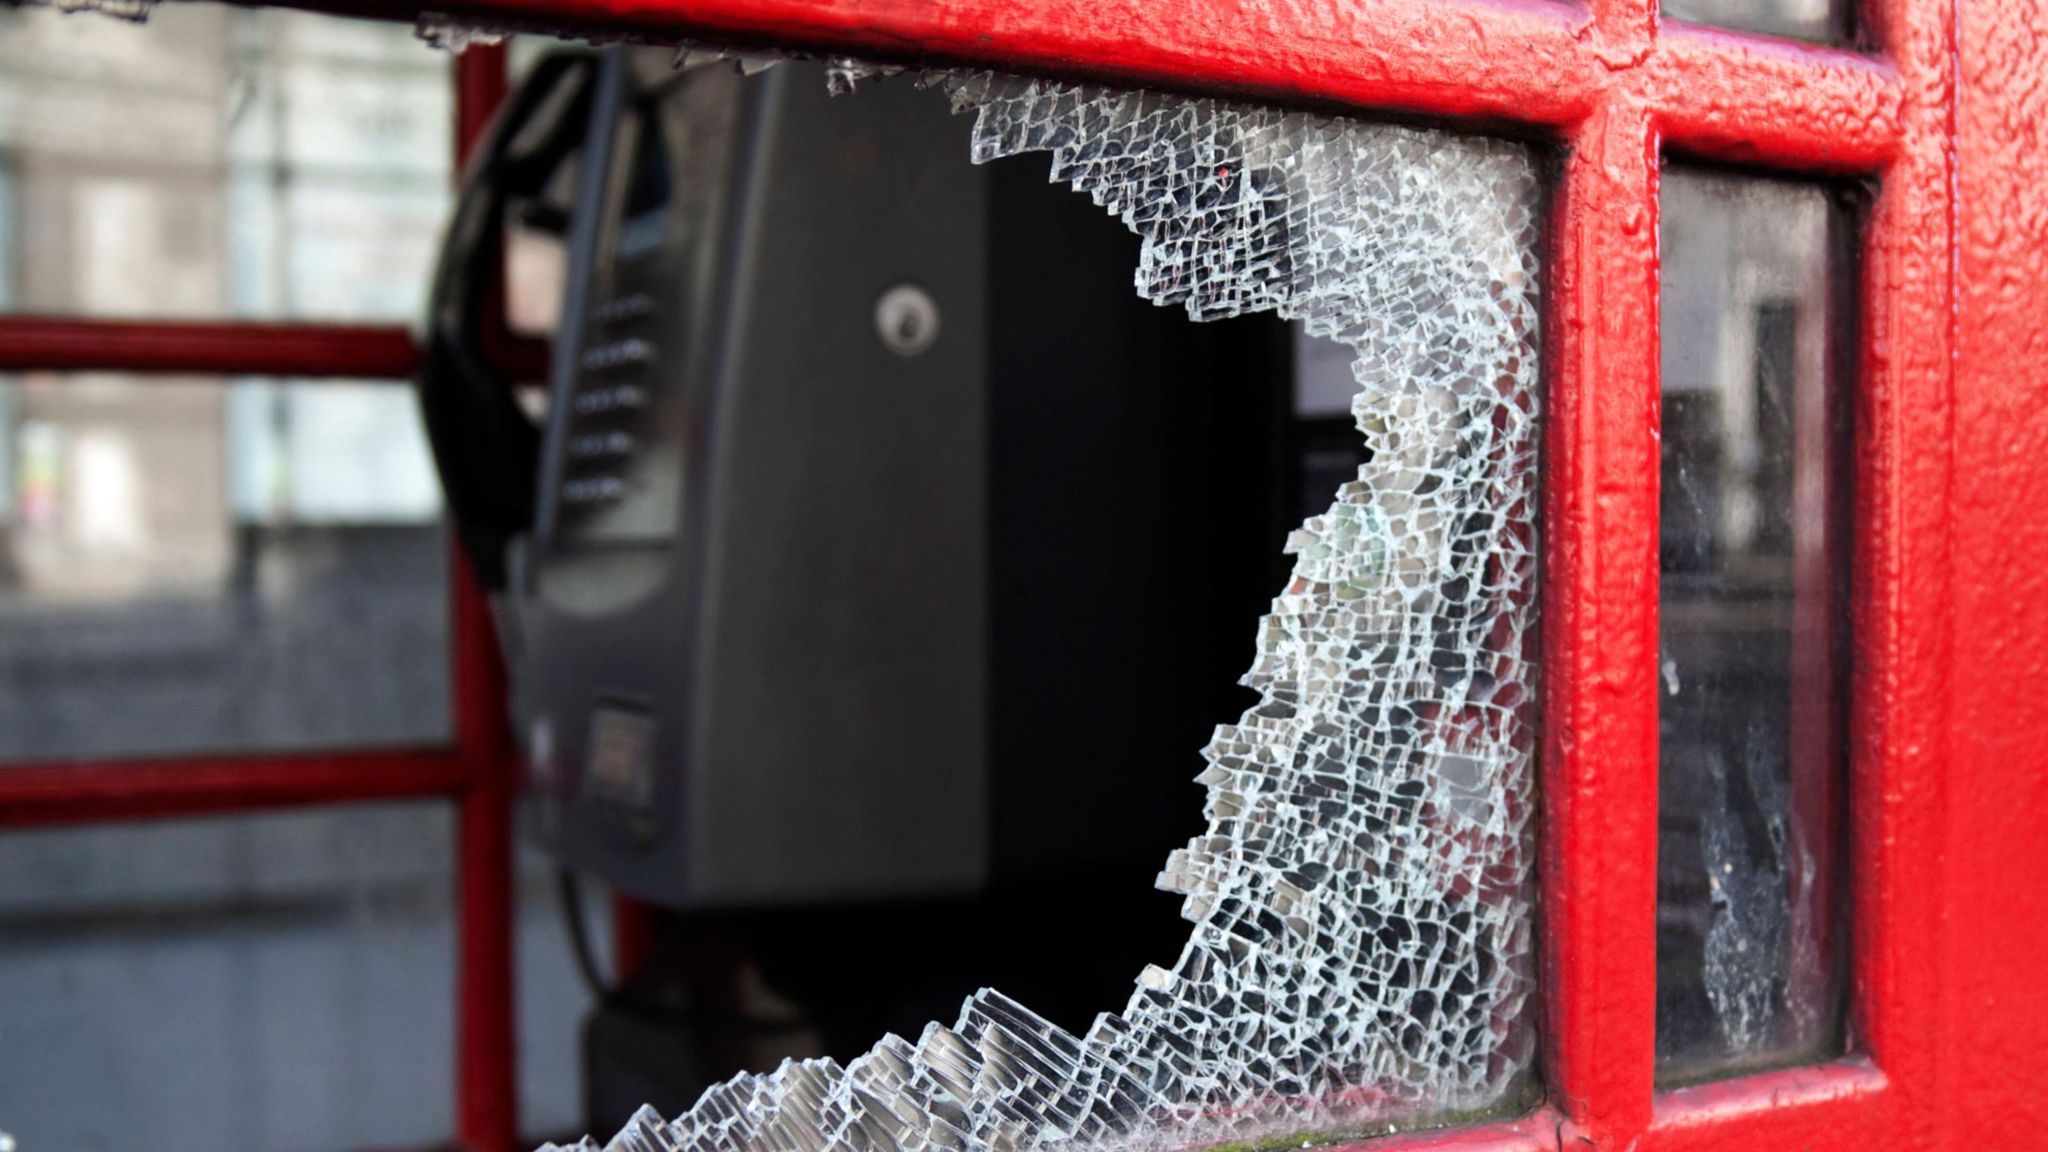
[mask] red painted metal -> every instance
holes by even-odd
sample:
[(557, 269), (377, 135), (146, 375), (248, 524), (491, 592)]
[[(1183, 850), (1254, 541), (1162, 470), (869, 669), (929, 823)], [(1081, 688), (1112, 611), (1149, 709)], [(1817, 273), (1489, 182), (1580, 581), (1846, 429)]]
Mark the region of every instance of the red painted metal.
[(1086, 75), (1296, 102), (1367, 107), (1563, 136), (1608, 100), (1647, 91), (1669, 143), (1708, 156), (1829, 171), (1869, 170), (1889, 159), (1899, 137), (1901, 87), (1890, 65), (1855, 53), (1672, 25), (1653, 38), (1654, 14), (1623, 24), (1592, 18), (1579, 5), (1533, 0), (1358, 0), (1320, 5), (1264, 0), (1044, 0), (1022, 5), (980, 0), (479, 0), (423, 5), (414, 0), (293, 0), (317, 8), (411, 20), (423, 6), (493, 24), (600, 33), (629, 31), (657, 39), (699, 38), (858, 54), (897, 61), (985, 64), (1014, 70)]
[(1543, 889), (1549, 1070), (1553, 1098), (1575, 1134), (1603, 1142), (1642, 1132), (1650, 1118), (1654, 1050), (1657, 744), (1655, 703), (1658, 473), (1657, 216), (1657, 142), (1650, 116), (1642, 104), (1617, 101), (1581, 129), (1566, 162), (1553, 225), (1549, 338), (1551, 380), (1547, 438)]
[(450, 749), (136, 759), (101, 762), (17, 763), (0, 766), (0, 828), (200, 816), (295, 806), (445, 796), (465, 788), (473, 773), (472, 765)]
[[(1945, 613), (1924, 622), (1948, 631), (1951, 662), (1948, 683), (1919, 682), (1945, 731), (1921, 730), (1946, 744), (1945, 790), (1934, 813), (1942, 889), (1901, 912), (1921, 916), (1931, 982), (1934, 1021), (1930, 1106), (1939, 1111), (1939, 1129), (1958, 1149), (2041, 1146), (2048, 1128), (2042, 1040), (2048, 1029), (2048, 771), (2048, 697), (2048, 523), (2041, 498), (2048, 489), (2048, 409), (2042, 369), (2048, 359), (2048, 224), (2048, 2), (2013, 0), (2004, 4), (1956, 5), (1956, 205), (1953, 273), (1958, 297), (1952, 420), (1935, 466), (1950, 465), (1947, 543), (1953, 556)], [(1895, 1050), (1914, 1042), (1901, 1032)]]
[[(1526, 133), (1564, 146), (1549, 269), (1549, 415), (1546, 511), (1544, 942), (1549, 1109), (1508, 1124), (1403, 1139), (1403, 1148), (1693, 1149), (2034, 1148), (2048, 1128), (2048, 1097), (2038, 1092), (2048, 992), (2035, 967), (2048, 939), (2048, 682), (2048, 407), (2036, 382), (2048, 345), (2048, 153), (2039, 132), (2048, 119), (2048, 0), (1960, 8), (1954, 0), (1874, 0), (1863, 15), (1871, 56), (1659, 22), (1652, 0), (1597, 0), (1590, 8), (1532, 0), (1361, 0), (1339, 4), (1225, 0), (471, 0), (437, 7), (491, 22), (767, 43), (912, 61), (973, 63), (1384, 110)], [(1850, 812), (1855, 1059), (1659, 1095), (1653, 1091), (1656, 756), (1657, 170), (1661, 150), (1790, 170), (1876, 177), (1879, 188), (1863, 246), (1863, 349), (1856, 416)], [(469, 785), (463, 800), (462, 1138), (476, 1152), (503, 1152), (512, 1140), (508, 755), (487, 620), (465, 572), (458, 601), (458, 715)], [(406, 0), (310, 0), (311, 6), (410, 19)]]
[(321, 324), (106, 320), (75, 317), (0, 315), (0, 371), (44, 370), (105, 371), (156, 374), (239, 374), (329, 378), (405, 379), (414, 372), (420, 356), (409, 330), (396, 326)]
[(1867, 173), (1892, 159), (1900, 137), (1901, 102), (1905, 91), (1891, 61), (1860, 54), (1673, 22), (1661, 28), (1649, 53), (1624, 88), (1634, 87), (1656, 119), (1666, 149), (1707, 159), (1767, 165), (1789, 172)]
[(1901, 1147), (1892, 1142), (1887, 1095), (1891, 1086), (1885, 1075), (1865, 1060), (1778, 1071), (1663, 1093), (1657, 1100), (1652, 1128), (1639, 1146), (1646, 1151), (1666, 1149), (1856, 1149)]
[[(507, 725), (505, 674), (487, 599), (463, 550), (453, 540), (453, 662), (457, 739), (463, 758), (476, 769), (458, 809), (457, 1137), (467, 1152), (512, 1152), (518, 1145), (516, 992), (514, 940), (515, 885), (512, 822), (515, 762)], [(454, 66), (457, 164), (465, 163), (506, 91), (506, 52), (502, 46), (480, 46), (460, 55)], [(505, 333), (501, 294), (488, 327)]]
[(1954, 16), (1953, 0), (1885, 0), (1868, 13), (1906, 88), (1899, 155), (1884, 173), (1864, 246), (1863, 346), (1856, 443), (1850, 806), (1851, 946), (1858, 1045), (1888, 1077), (1880, 1111), (1888, 1145), (1911, 1149), (1949, 1140), (1937, 1118), (1947, 1063), (1937, 1057), (1946, 1023), (1939, 1011), (1941, 989), (1959, 973), (1938, 925), (1962, 895), (1947, 881), (1943, 827), (1954, 772), (1948, 729), (1953, 674), (1951, 508), (1954, 360), (1959, 338), (1955, 315)]

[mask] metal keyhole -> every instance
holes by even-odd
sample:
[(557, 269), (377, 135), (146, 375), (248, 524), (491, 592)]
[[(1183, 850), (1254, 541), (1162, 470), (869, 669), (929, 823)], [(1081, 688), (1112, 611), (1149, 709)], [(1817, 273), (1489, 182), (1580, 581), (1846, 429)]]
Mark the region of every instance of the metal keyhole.
[(879, 339), (890, 351), (907, 358), (922, 354), (936, 342), (940, 328), (939, 310), (933, 296), (915, 285), (902, 284), (890, 288), (877, 299), (874, 309), (874, 321)]

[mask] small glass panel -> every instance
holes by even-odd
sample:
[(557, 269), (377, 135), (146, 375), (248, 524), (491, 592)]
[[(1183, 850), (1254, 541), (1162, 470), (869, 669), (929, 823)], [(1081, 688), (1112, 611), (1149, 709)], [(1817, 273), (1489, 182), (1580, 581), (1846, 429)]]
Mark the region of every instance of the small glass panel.
[(441, 743), (450, 731), (448, 539), (440, 517), (439, 490), (408, 385), (29, 374), (0, 378), (0, 734), (0, 761)]
[(1674, 171), (1665, 175), (1662, 211), (1662, 416), (1660, 562), (1660, 811), (1657, 1044), (1660, 1078), (1669, 1083), (1824, 1056), (1842, 1047), (1843, 704), (1847, 686), (1846, 606), (1847, 388), (1833, 364), (1844, 317), (1834, 302), (1842, 282), (1831, 197), (1821, 188)]
[[(27, 1150), (114, 1150), (143, 1144), (163, 1152), (327, 1152), (440, 1146), (454, 1131), (454, 822), (447, 804), (417, 802), (158, 824), (14, 832), (0, 838), (0, 1126)], [(537, 1139), (578, 1124), (575, 1027), (590, 1001), (574, 970), (541, 861), (528, 857), (516, 919), (521, 1028), (521, 1131)]]
[(1662, 12), (1668, 18), (1744, 31), (1824, 42), (1836, 41), (1842, 38), (1846, 5), (1844, 0), (1663, 0)]
[(105, 19), (77, 20), (53, 8), (0, 8), (0, 305), (16, 311), (100, 315), (411, 320), (417, 317), (450, 197), (452, 100), (448, 58), (417, 42), (408, 27), (202, 4), (157, 5), (146, 27)]

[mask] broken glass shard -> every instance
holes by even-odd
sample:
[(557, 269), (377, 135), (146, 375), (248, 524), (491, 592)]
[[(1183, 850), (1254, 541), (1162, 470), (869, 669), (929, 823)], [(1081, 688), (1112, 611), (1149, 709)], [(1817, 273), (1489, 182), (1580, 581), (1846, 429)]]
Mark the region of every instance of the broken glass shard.
[(608, 1146), (615, 1152), (1017, 1152), (1033, 1149), (1186, 1147), (1250, 1139), (1304, 1140), (1416, 1125), (1514, 1104), (1531, 1073), (1533, 753), (1539, 178), (1528, 150), (1506, 143), (1214, 101), (969, 73), (934, 78), (974, 120), (972, 159), (1050, 152), (1053, 173), (1142, 237), (1137, 292), (1200, 320), (1271, 310), (1347, 350), (1367, 462), (1288, 541), (1296, 566), (1261, 626), (1248, 683), (1262, 702), (1217, 731), (1204, 752), (1207, 828), (1166, 861), (1158, 886), (1180, 895), (1193, 931), (1179, 956), (1139, 971), (1130, 1001), (1073, 1035), (991, 989), (915, 1037), (886, 1036), (853, 1061), (805, 1060), (717, 1085), (672, 1122), (644, 1109)]

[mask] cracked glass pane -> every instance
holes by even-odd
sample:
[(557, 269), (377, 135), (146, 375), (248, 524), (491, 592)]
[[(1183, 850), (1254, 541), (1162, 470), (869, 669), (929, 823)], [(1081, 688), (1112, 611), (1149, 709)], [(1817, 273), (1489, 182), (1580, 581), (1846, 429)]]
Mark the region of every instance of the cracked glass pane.
[(1661, 1080), (1678, 1082), (1829, 1055), (1842, 1049), (1842, 889), (1846, 577), (1846, 390), (1832, 358), (1838, 354), (1833, 210), (1822, 188), (1674, 171), (1663, 182), (1662, 491), (1660, 537), (1660, 809), (1657, 1050)]
[[(608, 1146), (623, 1152), (691, 1149), (877, 1152), (1317, 1141), (1463, 1119), (1527, 1102), (1534, 1058), (1532, 865), (1539, 170), (1527, 148), (1502, 142), (1197, 99), (965, 73), (926, 76), (973, 118), (972, 159), (1050, 152), (1053, 178), (1087, 196), (1143, 239), (1134, 285), (1141, 297), (1205, 320), (1270, 310), (1346, 350), (1352, 384), (1347, 406), (1366, 459), (1288, 540), (1295, 568), (1260, 626), (1255, 661), (1244, 680), (1261, 699), (1205, 748), (1206, 828), (1167, 860), (1157, 884), (1180, 897), (1192, 931), (1181, 953), (1135, 973), (1135, 992), (1075, 1035), (992, 989), (913, 1037), (885, 1035), (857, 1059), (793, 1061), (717, 1085), (673, 1121), (644, 1109)], [(835, 61), (835, 91), (870, 83), (874, 70)]]

